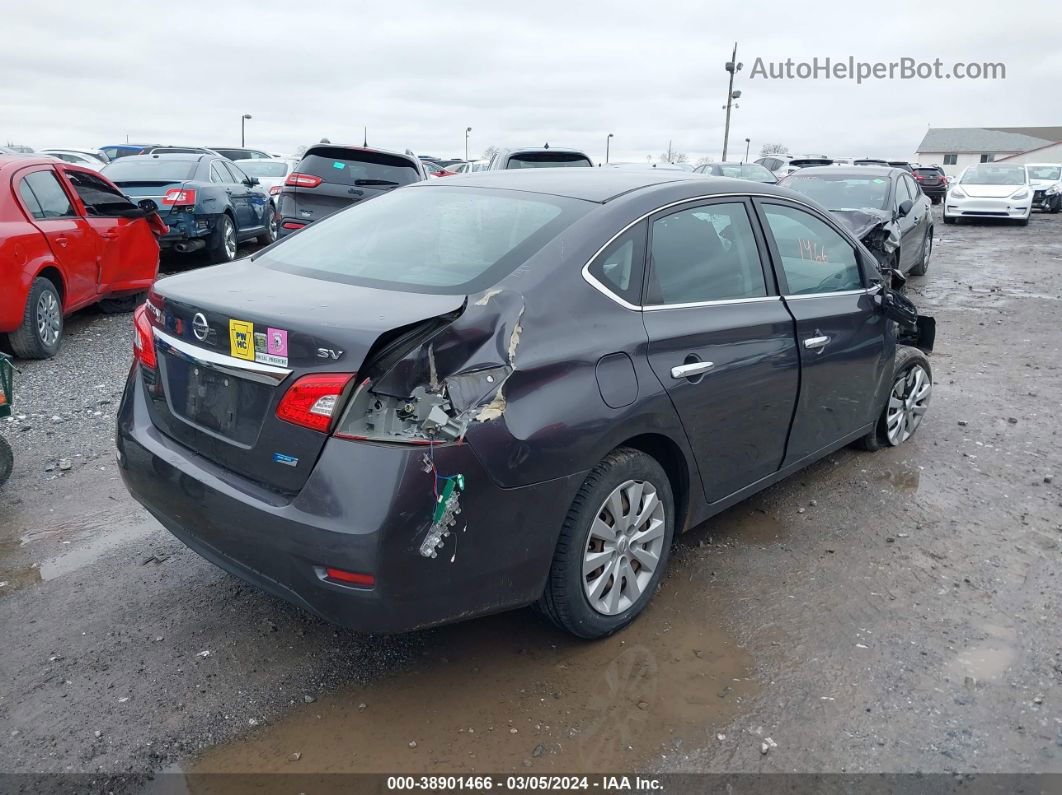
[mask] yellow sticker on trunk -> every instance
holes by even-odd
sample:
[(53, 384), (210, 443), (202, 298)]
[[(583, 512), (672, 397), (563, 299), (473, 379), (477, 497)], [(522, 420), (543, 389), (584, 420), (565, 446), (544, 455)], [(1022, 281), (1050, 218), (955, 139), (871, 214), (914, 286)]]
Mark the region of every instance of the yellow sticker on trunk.
[(254, 330), (253, 322), (249, 322), (230, 319), (229, 325), (230, 339), (230, 350), (233, 357), (252, 361), (255, 359)]

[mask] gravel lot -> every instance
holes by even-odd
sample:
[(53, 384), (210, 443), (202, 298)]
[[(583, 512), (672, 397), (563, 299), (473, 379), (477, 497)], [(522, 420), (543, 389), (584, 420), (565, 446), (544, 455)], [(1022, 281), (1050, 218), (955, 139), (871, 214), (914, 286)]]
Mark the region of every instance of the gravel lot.
[(69, 320), (63, 351), (49, 362), (21, 362), (16, 384), (18, 418), (0, 426), (15, 450), (16, 470), (0, 498), (0, 620), (6, 638), (0, 664), (0, 772), (150, 773), (154, 771), (523, 770), (1062, 772), (1062, 564), (1061, 417), (1062, 216), (1034, 215), (1028, 227), (936, 224), (937, 244), (929, 274), (910, 283), (912, 298), (938, 321), (934, 403), (913, 442), (878, 454), (842, 451), (682, 537), (662, 590), (640, 622), (616, 637), (593, 644), (576, 643), (547, 627), (527, 610), (401, 637), (373, 637), (336, 629), (235, 580), (187, 550), (126, 496), (113, 465), (113, 417), (131, 355), (131, 318), (84, 311)]

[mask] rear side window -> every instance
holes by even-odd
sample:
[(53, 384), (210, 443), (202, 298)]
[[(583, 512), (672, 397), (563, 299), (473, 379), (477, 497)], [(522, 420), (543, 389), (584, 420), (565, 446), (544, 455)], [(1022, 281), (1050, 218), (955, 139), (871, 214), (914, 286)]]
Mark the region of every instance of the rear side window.
[(492, 286), (593, 207), (592, 203), (561, 197), (508, 191), (449, 187), (413, 188), (393, 191), (330, 216), (281, 241), (255, 260), (260, 265), (315, 278), (386, 289), (445, 294), (474, 292)]
[(133, 204), (117, 189), (98, 177), (79, 171), (67, 170), (66, 175), (86, 208), (87, 214), (98, 216), (113, 216), (120, 212), (135, 208)]
[(19, 193), (26, 208), (35, 219), (42, 219), (45, 217), (43, 209), (25, 179), (19, 181)]
[(38, 171), (28, 175), (22, 180), (32, 191), (41, 209), (41, 218), (57, 218), (68, 217), (76, 215), (70, 200), (52, 171)]
[(387, 186), (397, 186), (409, 184), (420, 180), (420, 175), (415, 165), (405, 158), (378, 152), (354, 150), (339, 147), (335, 148), (315, 148), (302, 159), (297, 168), (298, 172), (319, 177), (326, 182), (346, 185)]
[(211, 163), (210, 170), (210, 179), (212, 183), (228, 183), (232, 181), (229, 173), (223, 166), (221, 161), (216, 160)]
[(631, 304), (639, 304), (641, 298), (645, 245), (646, 225), (643, 221), (621, 235), (593, 260), (589, 268), (589, 273), (604, 287)]
[(558, 167), (591, 167), (593, 163), (584, 155), (573, 153), (534, 152), (511, 155), (506, 165), (507, 169)]
[(821, 220), (804, 211), (780, 205), (766, 204), (762, 209), (781, 258), (783, 270), (788, 284), (787, 295), (807, 295), (861, 289), (863, 286), (855, 250), (841, 235)]
[(766, 296), (767, 291), (758, 249), (744, 203), (721, 203), (686, 209), (658, 219), (653, 223), (651, 247), (651, 269), (647, 304), (677, 304), (739, 299)]

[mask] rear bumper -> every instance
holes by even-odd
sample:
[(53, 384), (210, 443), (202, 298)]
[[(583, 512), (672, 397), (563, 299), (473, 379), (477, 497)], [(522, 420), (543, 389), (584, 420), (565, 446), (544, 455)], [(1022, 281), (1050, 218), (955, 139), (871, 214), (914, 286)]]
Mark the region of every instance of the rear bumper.
[[(161, 434), (149, 421), (138, 368), (133, 368), (119, 412), (117, 439), (120, 472), (130, 493), (171, 532), (196, 552), (224, 569), (331, 622), (364, 631), (400, 632), (526, 605), (541, 595), (561, 525), (583, 473), (514, 490), (496, 487), (467, 445), (435, 448), (435, 460), (441, 474), (464, 474), (465, 482), (457, 524), (435, 558), (424, 558), (418, 550), (431, 522), (434, 501), (431, 476), (423, 471), (424, 449), (329, 439), (307, 483), (293, 500), (268, 491), (216, 465)], [(377, 580), (372, 588), (351, 587), (324, 579), (323, 566), (373, 575)]]
[(158, 240), (160, 248), (169, 248), (180, 242), (209, 237), (215, 230), (217, 215), (198, 215), (194, 216), (182, 215), (178, 217), (171, 216), (162, 218), (169, 228), (169, 232)]

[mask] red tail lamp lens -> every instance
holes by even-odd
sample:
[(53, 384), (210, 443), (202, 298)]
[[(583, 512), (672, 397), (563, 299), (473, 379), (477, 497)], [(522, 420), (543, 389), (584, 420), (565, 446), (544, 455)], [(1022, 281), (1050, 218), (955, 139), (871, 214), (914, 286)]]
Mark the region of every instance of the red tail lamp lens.
[(325, 567), (325, 573), (327, 578), (335, 581), (353, 585), (366, 586), (372, 586), (376, 583), (374, 575), (370, 574), (351, 572), (330, 567)]
[(321, 432), (328, 432), (341, 395), (349, 382), (353, 379), (354, 374), (311, 374), (298, 379), (286, 392), (277, 409), (277, 417), (282, 420)]
[(148, 317), (146, 304), (141, 304), (134, 312), (134, 359), (150, 369), (157, 369), (157, 361), (152, 328)]

